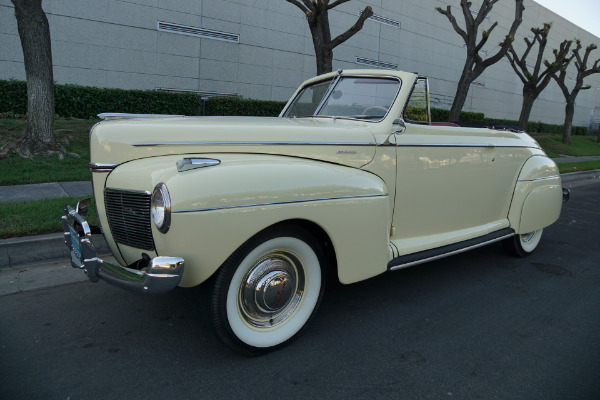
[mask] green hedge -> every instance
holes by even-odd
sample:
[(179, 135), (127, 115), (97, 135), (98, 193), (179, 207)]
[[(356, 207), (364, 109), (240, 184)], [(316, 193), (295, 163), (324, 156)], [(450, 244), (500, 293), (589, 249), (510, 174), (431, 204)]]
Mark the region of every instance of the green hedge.
[(64, 117), (87, 118), (94, 118), (99, 114), (105, 112), (135, 113), (146, 114), (172, 114), (199, 115), (201, 111), (201, 99), (197, 95), (190, 93), (174, 93), (149, 90), (139, 90), (105, 89), (72, 85), (55, 85), (55, 104), (56, 114)]
[[(94, 118), (99, 114), (105, 112), (198, 115), (201, 113), (202, 101), (199, 96), (191, 93), (174, 93), (149, 90), (128, 90), (90, 87), (66, 84), (67, 85), (55, 85), (55, 112), (59, 117), (88, 118)], [(11, 80), (0, 80), (0, 113), (26, 114), (27, 106), (26, 83), (21, 81)]]
[[(469, 122), (485, 122), (485, 117), (483, 113), (471, 112), (461, 111), (460, 116), (460, 121)], [(431, 108), (431, 115), (432, 121), (448, 121), (449, 115), (449, 110), (435, 108)]]
[(287, 102), (254, 100), (231, 97), (210, 97), (207, 102), (207, 114), (217, 116), (278, 116)]
[[(538, 121), (539, 122), (528, 122), (527, 127), (527, 132), (531, 134), (558, 134), (562, 135), (563, 129), (563, 125), (555, 125), (543, 123)], [(588, 131), (588, 128), (583, 126), (572, 126), (571, 131), (571, 135), (587, 135)]]
[[(67, 85), (55, 85), (55, 102), (56, 114), (61, 117), (94, 118), (100, 113), (112, 112), (152, 114), (166, 114), (201, 115), (203, 111), (203, 101), (198, 95), (191, 93), (178, 93), (149, 90), (128, 90), (90, 87), (65, 84)], [(278, 116), (286, 102), (244, 99), (232, 97), (211, 97), (205, 103), (204, 111), (207, 115), (222, 116)], [(0, 80), (0, 114), (17, 115), (26, 115), (27, 107), (26, 82), (17, 80)], [(460, 120), (464, 122), (477, 122), (493, 124), (518, 125), (518, 121), (501, 119), (485, 118), (483, 113), (461, 111)], [(528, 122), (527, 132), (534, 134), (562, 134), (562, 125), (553, 125), (540, 122)], [(431, 108), (432, 121), (448, 121), (449, 110)], [(587, 135), (587, 127), (572, 127), (572, 135)]]
[(20, 115), (26, 114), (27, 106), (27, 94), (26, 82), (12, 79), (10, 80), (0, 80), (0, 113), (10, 113)]

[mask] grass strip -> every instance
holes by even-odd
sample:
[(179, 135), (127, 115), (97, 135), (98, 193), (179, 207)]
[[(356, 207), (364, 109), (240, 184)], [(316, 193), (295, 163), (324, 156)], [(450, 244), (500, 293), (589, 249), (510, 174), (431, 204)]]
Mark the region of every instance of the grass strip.
[[(68, 204), (74, 207), (79, 200), (86, 198), (85, 197), (65, 197), (22, 202), (0, 202), (0, 239), (33, 235), (61, 232), (62, 228), (61, 219), (64, 206)], [(97, 221), (95, 205), (93, 199), (87, 219), (90, 224), (97, 225)]]
[(569, 162), (563, 162), (565, 163), (556, 162), (560, 173), (565, 173), (583, 171), (591, 170), (600, 169), (600, 160), (590, 160), (592, 161)]
[[(36, 157), (32, 159), (25, 159), (13, 154), (0, 159), (0, 186), (52, 182), (79, 181), (91, 181), (91, 174), (89, 170), (89, 131), (96, 121), (82, 120), (55, 120), (55, 137), (69, 152), (79, 155), (79, 157), (69, 156), (60, 157), (56, 155), (45, 157)], [(0, 119), (0, 146), (18, 139), (25, 127), (26, 120)]]
[(561, 155), (576, 156), (591, 156), (600, 155), (600, 145), (596, 136), (572, 136), (571, 139), (572, 145), (567, 145), (562, 142), (562, 135), (541, 135), (533, 137), (541, 145), (544, 150), (550, 157), (555, 158)]

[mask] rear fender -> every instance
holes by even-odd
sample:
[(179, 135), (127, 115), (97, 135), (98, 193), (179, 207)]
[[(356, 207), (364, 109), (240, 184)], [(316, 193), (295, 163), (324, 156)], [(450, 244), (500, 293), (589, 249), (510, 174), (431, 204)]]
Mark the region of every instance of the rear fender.
[(549, 157), (537, 155), (529, 158), (522, 167), (516, 185), (508, 217), (511, 225), (518, 234), (528, 233), (549, 226), (559, 218), (562, 205), (562, 188), (561, 179), (556, 165)]

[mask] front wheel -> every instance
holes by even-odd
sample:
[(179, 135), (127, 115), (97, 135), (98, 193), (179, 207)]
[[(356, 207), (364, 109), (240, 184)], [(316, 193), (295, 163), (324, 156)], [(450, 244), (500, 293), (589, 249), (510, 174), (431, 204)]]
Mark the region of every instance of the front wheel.
[(325, 281), (325, 267), (323, 253), (320, 246), (306, 230), (299, 228), (277, 227), (261, 233), (248, 241), (229, 257), (217, 273), (210, 300), (210, 317), (218, 337), (230, 347), (248, 355), (256, 355), (279, 348), (293, 341), (306, 325), (314, 314), (322, 298)]
[(537, 247), (542, 237), (543, 229), (542, 229), (524, 234), (518, 234), (510, 238), (504, 240), (503, 243), (505, 250), (510, 254), (514, 256), (521, 257), (526, 257), (533, 253)]

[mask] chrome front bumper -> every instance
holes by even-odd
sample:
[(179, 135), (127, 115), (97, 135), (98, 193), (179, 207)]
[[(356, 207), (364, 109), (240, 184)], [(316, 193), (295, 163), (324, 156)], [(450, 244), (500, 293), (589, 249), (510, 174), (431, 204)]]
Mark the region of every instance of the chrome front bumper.
[(141, 259), (127, 267), (111, 264), (97, 257), (96, 250), (91, 242), (92, 235), (90, 227), (84, 217), (78, 213), (79, 204), (76, 211), (67, 204), (62, 220), (65, 244), (69, 248), (72, 266), (79, 269), (83, 269), (92, 282), (97, 282), (101, 279), (116, 286), (132, 291), (150, 294), (162, 294), (174, 289), (181, 281), (184, 269), (184, 262), (183, 258), (161, 256), (151, 259), (147, 256), (142, 257)]

